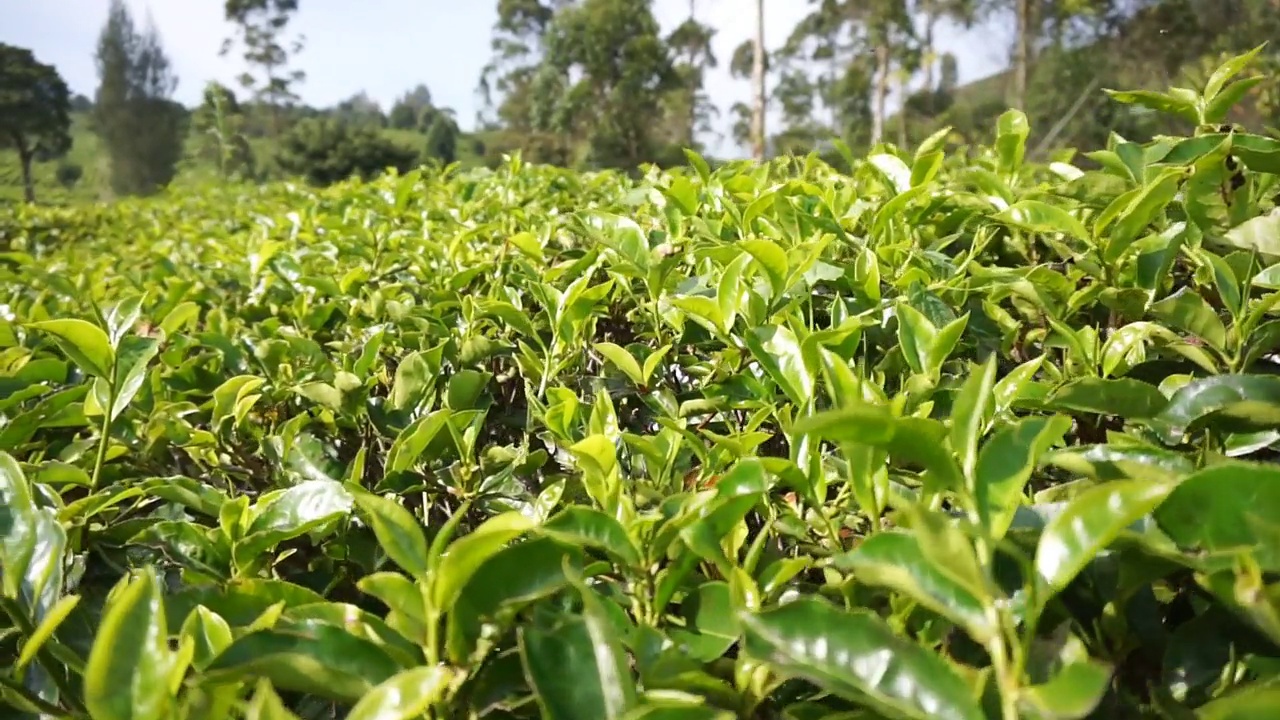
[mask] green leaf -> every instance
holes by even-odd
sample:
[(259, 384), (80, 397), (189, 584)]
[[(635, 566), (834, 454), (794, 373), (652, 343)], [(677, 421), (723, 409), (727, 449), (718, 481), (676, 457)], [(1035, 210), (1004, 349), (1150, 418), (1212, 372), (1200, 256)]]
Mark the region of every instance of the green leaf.
[(571, 506), (551, 517), (539, 528), (539, 532), (544, 533), (564, 543), (603, 550), (624, 563), (636, 568), (641, 562), (640, 553), (622, 525), (613, 517), (592, 508), (581, 506)]
[(347, 720), (413, 720), (422, 716), (436, 704), (443, 700), (455, 678), (453, 669), (443, 666), (424, 666), (403, 671), (387, 679), (361, 698), (347, 716)]
[(32, 559), (36, 541), (36, 508), (29, 483), (15, 459), (7, 453), (0, 451), (0, 565), (3, 569), (2, 577), (5, 598), (18, 599), (22, 580)]
[(813, 396), (815, 376), (806, 365), (798, 342), (791, 330), (782, 326), (756, 328), (742, 337), (752, 354), (793, 403), (802, 406)]
[(1266, 44), (1258, 46), (1247, 52), (1236, 56), (1225, 62), (1215, 70), (1206, 83), (1203, 94), (1204, 98), (1208, 101), (1213, 100), (1222, 90), (1228, 81), (1237, 75), (1260, 53)]
[(771, 241), (763, 239), (754, 239), (741, 242), (741, 247), (752, 256), (764, 271), (769, 281), (773, 293), (772, 297), (775, 301), (783, 295), (787, 289), (786, 284), (789, 266), (786, 254), (779, 246)]
[(1180, 388), (1169, 400), (1166, 407), (1154, 418), (1154, 427), (1166, 442), (1179, 443), (1189, 436), (1207, 428), (1220, 433), (1229, 432), (1237, 433), (1252, 432), (1280, 427), (1280, 377), (1259, 375), (1219, 375), (1193, 381)]
[(295, 387), (296, 392), (314, 402), (334, 410), (340, 410), (342, 406), (342, 393), (332, 385), (322, 382), (308, 382)]
[(1124, 480), (1093, 487), (1080, 494), (1060, 513), (1049, 521), (1037, 545), (1034, 563), (1040, 580), (1055, 592), (1064, 589), (1078, 574), (1089, 563), (1127, 528), (1159, 506), (1173, 489), (1173, 485), (1137, 480)]
[(636, 703), (634, 683), (630, 675), (627, 656), (617, 642), (615, 630), (598, 609), (588, 606), (583, 614), (561, 616), (558, 623), (550, 627), (525, 626), (519, 630), (519, 647), (526, 675), (534, 689), (543, 717), (549, 720), (610, 720), (623, 717)]
[(308, 480), (281, 491), (275, 491), (261, 497), (254, 509), (255, 515), (243, 538), (236, 543), (234, 553), (239, 564), (246, 565), (268, 549), (285, 540), (301, 536), (350, 513), (355, 499), (341, 483), (330, 480)]
[(1071, 419), (1061, 416), (1027, 418), (1002, 428), (984, 445), (979, 455), (975, 475), (975, 496), (979, 517), (993, 538), (1002, 538), (1009, 526), (1026, 484), (1037, 466), (1038, 458), (1060, 441), (1073, 425)]
[(204, 680), (216, 684), (242, 681), (255, 676), (268, 678), (276, 688), (311, 694), (341, 702), (354, 703), (403, 669), (379, 645), (334, 626), (318, 623), (286, 630), (258, 630), (239, 637), (213, 660), (204, 673)]
[(1009, 225), (1040, 233), (1048, 233), (1059, 232), (1077, 239), (1086, 239), (1090, 236), (1081, 221), (1062, 208), (1038, 200), (1022, 200), (1015, 203), (992, 218)]
[(130, 404), (142, 386), (148, 365), (158, 352), (161, 341), (154, 338), (130, 335), (122, 338), (116, 350), (114, 373), (113, 399), (110, 403), (110, 418), (115, 419)]
[[(44, 616), (31, 634), (24, 642), (14, 667), (20, 670), (33, 661), (39, 651), (78, 604), (81, 596), (73, 595), (61, 596)], [(60, 562), (61, 557), (54, 559)]]
[[(1118, 214), (1108, 236), (1102, 252), (1103, 260), (1109, 263), (1117, 262), (1135, 241), (1139, 238), (1175, 198), (1185, 174), (1179, 167), (1165, 171), (1133, 197)], [(1099, 232), (1103, 226), (1100, 219)]]
[(30, 327), (50, 335), (65, 355), (86, 373), (103, 378), (110, 378), (115, 364), (115, 355), (110, 341), (107, 335), (101, 328), (79, 319), (58, 319), (32, 323)]
[(258, 682), (253, 696), (248, 704), (245, 714), (247, 720), (298, 720), (297, 716), (288, 710), (272, 686), (269, 680), (262, 678)]
[(1111, 98), (1121, 103), (1138, 105), (1179, 117), (1193, 124), (1198, 124), (1200, 119), (1198, 110), (1194, 103), (1187, 98), (1153, 91), (1119, 91), (1108, 89), (1103, 89)]
[(1011, 109), (1002, 114), (997, 121), (997, 134), (995, 147), (999, 161), (1000, 172), (1008, 174), (1017, 172), (1022, 167), (1026, 146), (1026, 140), (1030, 131), (1029, 123), (1026, 115), (1021, 110)]
[(1267, 214), (1254, 217), (1232, 228), (1221, 238), (1225, 243), (1237, 248), (1256, 251), (1261, 254), (1269, 264), (1280, 259), (1280, 211), (1274, 210)]
[(978, 371), (971, 374), (962, 387), (953, 404), (950, 420), (950, 433), (951, 445), (966, 477), (973, 476), (975, 464), (978, 456), (978, 441), (992, 413), (993, 397), (997, 366), (995, 357), (991, 355)]
[(1179, 547), (1192, 552), (1224, 553), (1234, 551), (1251, 551), (1259, 565), (1268, 570), (1280, 570), (1280, 548), (1265, 534), (1260, 532), (1261, 527), (1275, 528), (1280, 515), (1280, 470), (1270, 465), (1235, 462), (1229, 462), (1202, 469), (1184, 478), (1155, 513), (1156, 523)]
[(1166, 324), (1189, 333), (1202, 339), (1215, 348), (1221, 350), (1226, 347), (1226, 328), (1221, 319), (1203, 297), (1191, 287), (1183, 287), (1173, 294), (1150, 306), (1149, 311), (1157, 319)]
[(1019, 705), (1035, 716), (1049, 720), (1082, 720), (1094, 712), (1109, 688), (1112, 673), (1110, 668), (1099, 663), (1087, 661), (1072, 663), (1064, 667), (1048, 682), (1023, 688), (1019, 697)]
[(1196, 720), (1271, 720), (1280, 710), (1280, 686), (1274, 683), (1256, 682), (1235, 689), (1201, 706), (1196, 713)]
[(453, 412), (448, 408), (438, 410), (415, 420), (398, 434), (386, 457), (386, 473), (393, 473), (411, 469), (439, 432), (446, 427)]
[(987, 610), (981, 590), (952, 575), (947, 567), (932, 562), (921, 549), (917, 535), (901, 532), (881, 532), (868, 537), (856, 549), (832, 558), (832, 564), (837, 568), (851, 572), (862, 582), (888, 587), (913, 599), (964, 628), (976, 642), (984, 645), (1000, 630)]
[(434, 364), (427, 353), (414, 352), (404, 358), (397, 367), (390, 397), (391, 407), (397, 410), (405, 410), (414, 408), (423, 400), (429, 390), (434, 387), (439, 368), (438, 362)]
[(637, 708), (623, 716), (624, 720), (733, 720), (737, 717), (731, 712), (691, 701), (683, 703), (675, 700), (664, 699), (659, 701), (649, 700), (644, 706)]
[(535, 527), (534, 522), (518, 512), (509, 512), (491, 518), (480, 525), (470, 534), (458, 539), (451, 543), (435, 568), (431, 581), (431, 604), (438, 612), (446, 610), (455, 602), (463, 587), (481, 564), (512, 540)]
[(506, 612), (559, 591), (569, 583), (567, 572), (580, 574), (583, 566), (583, 554), (579, 548), (564, 545), (550, 538), (543, 537), (526, 540), (501, 549), (479, 565), (448, 611), (448, 649), (451, 660), (460, 665), (466, 664), (482, 634), (482, 622), (495, 622)]
[(810, 597), (757, 613), (741, 613), (740, 618), (744, 633), (744, 651), (751, 657), (767, 664), (781, 675), (804, 679), (845, 698), (868, 704), (883, 715), (924, 720), (985, 720), (986, 716), (976, 702), (965, 681), (943, 658), (896, 634), (885, 622), (871, 612), (841, 610), (818, 598)]
[(729, 584), (721, 581), (711, 581), (702, 584), (685, 596), (681, 604), (681, 614), (685, 622), (683, 628), (673, 628), (670, 632), (671, 639), (679, 645), (684, 653), (702, 662), (711, 662), (722, 656), (738, 639), (739, 635), (734, 608), (733, 592)]
[(824, 439), (840, 442), (857, 442), (873, 445), (883, 445), (891, 440), (895, 431), (895, 419), (887, 407), (867, 404), (859, 404), (836, 410), (823, 411), (797, 421), (793, 431), (798, 435), (816, 435)]
[(147, 568), (125, 584), (107, 605), (88, 657), (84, 675), (84, 703), (94, 720), (158, 720), (168, 717), (173, 699), (168, 688), (173, 659), (168, 643), (168, 629), (158, 581), (153, 571)]
[(625, 349), (613, 343), (602, 342), (593, 344), (594, 349), (602, 355), (611, 363), (625, 374), (636, 386), (644, 386), (646, 377), (637, 360)]
[(429, 561), (428, 546), (420, 524), (410, 512), (392, 500), (367, 493), (361, 493), (355, 496), (355, 502), (367, 517), (380, 545), (389, 558), (416, 579), (424, 581), (429, 571)]
[(1176, 452), (1148, 446), (1087, 445), (1063, 448), (1047, 455), (1044, 461), (1074, 474), (1105, 482), (1123, 479), (1136, 479), (1157, 482), (1173, 482), (1194, 471), (1194, 463), (1184, 455)]
[(1131, 378), (1109, 379), (1087, 377), (1069, 382), (1056, 390), (1045, 402), (1047, 409), (1116, 416), (1131, 419), (1142, 419), (1155, 417), (1169, 403), (1155, 386)]
[(203, 606), (197, 606), (186, 618), (179, 633), (181, 639), (192, 641), (193, 647), (192, 665), (195, 669), (202, 670), (233, 641), (233, 633), (227, 622), (218, 614)]

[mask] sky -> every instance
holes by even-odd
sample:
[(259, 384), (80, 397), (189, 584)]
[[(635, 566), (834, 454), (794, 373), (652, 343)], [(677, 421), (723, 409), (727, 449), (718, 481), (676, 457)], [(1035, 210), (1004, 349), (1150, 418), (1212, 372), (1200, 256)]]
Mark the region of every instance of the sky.
[[(462, 127), (471, 127), (483, 100), (475, 92), (482, 69), (491, 57), (490, 39), (496, 16), (496, 0), (303, 0), (290, 28), (306, 37), (306, 47), (291, 63), (308, 73), (300, 92), (304, 103), (318, 107), (331, 106), (363, 90), (387, 110), (398, 96), (419, 83), (426, 83), (438, 105), (454, 108)], [(72, 90), (91, 97), (97, 81), (92, 52), (107, 13), (108, 0), (0, 0), (5, 21), (0, 24), (0, 42), (32, 49), (38, 60), (56, 66)], [(223, 0), (126, 0), (140, 25), (150, 13), (179, 80), (175, 98), (190, 107), (197, 104), (208, 79), (231, 84), (243, 67), (234, 57), (219, 57), (219, 47), (233, 30), (223, 19)], [(697, 0), (698, 19), (718, 29), (713, 46), (721, 65), (708, 79), (708, 92), (722, 112), (719, 133), (728, 135), (730, 105), (751, 95), (748, 83), (730, 77), (726, 66), (734, 48), (754, 33), (753, 0)], [(941, 49), (957, 54), (962, 83), (997, 72), (1007, 54), (1008, 40), (988, 26), (965, 32), (943, 23), (938, 32)], [(766, 0), (766, 45), (779, 45), (809, 8), (808, 0)], [(654, 0), (654, 12), (666, 32), (688, 17), (689, 0)], [(742, 156), (743, 150), (726, 138), (704, 138), (716, 156)]]

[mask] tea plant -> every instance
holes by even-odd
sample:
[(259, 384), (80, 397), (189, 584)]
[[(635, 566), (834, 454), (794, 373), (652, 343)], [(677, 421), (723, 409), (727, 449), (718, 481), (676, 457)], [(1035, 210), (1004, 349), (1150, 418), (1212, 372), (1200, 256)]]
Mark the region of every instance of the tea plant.
[(693, 154), (688, 168), (630, 179), (509, 163), (498, 171), (426, 171), (328, 189), (211, 187), (199, 194), (73, 210), (21, 209), (0, 231), (0, 562), (3, 568), (1, 700), (14, 716), (108, 720), (267, 718), (899, 719), (1272, 718), (1280, 707), (1280, 383), (1270, 354), (1280, 346), (1280, 141), (1218, 124), (1249, 85), (1246, 54), (1219, 69), (1202, 89), (1114, 96), (1195, 121), (1194, 135), (1136, 143), (1118, 137), (1087, 157), (1098, 169), (1026, 163), (1027, 119), (1015, 111), (1001, 117), (993, 147), (948, 157), (941, 133), (911, 153), (884, 146), (843, 175), (813, 158), (709, 168)]

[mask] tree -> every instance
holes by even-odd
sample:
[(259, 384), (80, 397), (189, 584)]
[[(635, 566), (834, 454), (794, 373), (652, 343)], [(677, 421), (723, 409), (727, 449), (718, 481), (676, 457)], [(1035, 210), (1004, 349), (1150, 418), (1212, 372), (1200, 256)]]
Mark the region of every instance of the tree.
[(761, 162), (765, 156), (766, 110), (766, 80), (764, 0), (756, 0), (756, 30), (752, 46), (752, 82), (754, 93), (752, 111), (752, 138), (753, 158)]
[(339, 103), (334, 110), (335, 115), (353, 124), (365, 124), (379, 128), (387, 126), (387, 117), (383, 112), (379, 103), (362, 90), (349, 98)]
[(710, 119), (719, 112), (705, 92), (705, 77), (707, 70), (717, 68), (718, 62), (711, 45), (716, 29), (698, 21), (696, 15), (696, 0), (689, 0), (689, 17), (668, 36), (667, 42), (676, 56), (676, 71), (680, 77), (685, 91), (672, 94), (674, 113), (678, 119), (682, 133), (679, 141), (683, 146), (697, 149), (697, 134), (711, 131)]
[(383, 136), (378, 130), (365, 126), (353, 126), (335, 118), (307, 118), (296, 123), (281, 139), (276, 161), (287, 174), (304, 177), (314, 185), (328, 185), (357, 176), (366, 179), (373, 177), (389, 168), (394, 168), (402, 172), (412, 168), (419, 153), (402, 146)]
[(220, 176), (226, 178), (239, 177), (246, 178), (255, 176), (255, 158), (245, 131), (245, 120), (243, 109), (232, 90), (216, 82), (211, 82), (206, 86), (203, 102), (193, 115), (192, 122), (197, 156), (216, 165)]
[(395, 101), (388, 115), (388, 125), (393, 128), (406, 130), (413, 129), (420, 129), (420, 124), (424, 111), (434, 108), (432, 96), (428, 88), (420, 83)]
[(660, 157), (656, 117), (668, 92), (679, 88), (679, 79), (648, 0), (587, 0), (558, 9), (543, 39), (543, 57), (532, 79), (529, 109), (534, 129), (581, 142), (586, 162), (593, 167), (633, 169), (646, 162), (654, 162)]
[(38, 62), (30, 50), (0, 43), (0, 149), (14, 149), (20, 160), (25, 200), (33, 203), (36, 199), (31, 164), (38, 158), (51, 158), (63, 156), (70, 149), (70, 92), (54, 67)]
[[(252, 91), (254, 99), (268, 107), (271, 119), (270, 130), (274, 136), (283, 131), (283, 110), (299, 100), (294, 87), (305, 80), (305, 72), (299, 69), (288, 70), (288, 58), (302, 51), (306, 39), (300, 36), (290, 42), (286, 40), (285, 33), (292, 14), (298, 10), (298, 0), (226, 0), (224, 10), (226, 19), (234, 24), (243, 48), (243, 58), (248, 66), (259, 72), (257, 77), (251, 72), (245, 72), (239, 77), (240, 84), (247, 90)], [(229, 38), (223, 44), (220, 54), (227, 55), (235, 42)]]
[(425, 146), (422, 150), (422, 160), (438, 160), (446, 164), (458, 159), (458, 136), (462, 135), (457, 122), (453, 117), (452, 111), (437, 110), (433, 108), (427, 108), (423, 113), (435, 113), (425, 130), (426, 140)]
[(138, 32), (124, 0), (112, 0), (107, 21), (100, 35), (95, 57), (100, 81), (95, 98), (93, 119), (95, 131), (101, 138), (110, 160), (110, 186), (116, 194), (149, 194), (167, 185), (175, 175), (183, 149), (185, 110), (170, 98), (178, 84), (153, 23), (149, 20), (144, 32)]

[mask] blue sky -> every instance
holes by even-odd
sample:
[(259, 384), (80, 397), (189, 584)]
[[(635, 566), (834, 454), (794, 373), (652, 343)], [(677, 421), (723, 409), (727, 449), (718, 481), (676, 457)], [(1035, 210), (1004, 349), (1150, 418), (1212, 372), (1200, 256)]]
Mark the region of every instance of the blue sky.
[[(491, 31), (496, 17), (496, 0), (303, 0), (291, 27), (306, 36), (307, 46), (294, 62), (309, 75), (300, 90), (305, 103), (327, 107), (363, 90), (387, 108), (399, 94), (420, 82), (427, 84), (438, 104), (454, 108), (463, 127), (469, 127), (481, 102), (475, 91), (481, 69), (489, 59)], [(73, 90), (91, 96), (97, 80), (92, 51), (107, 12), (108, 0), (9, 0), (0, 29), (0, 42), (31, 48), (42, 62), (55, 64)], [(223, 0), (127, 0), (140, 23), (149, 10), (179, 76), (177, 99), (188, 105), (195, 104), (206, 81), (214, 78), (229, 83), (241, 70), (234, 58), (220, 58), (217, 49), (232, 29), (222, 19)], [(725, 66), (733, 48), (753, 33), (752, 0), (698, 0), (699, 19), (719, 28), (714, 47), (722, 66), (709, 80), (709, 93), (723, 112), (720, 133), (727, 133), (729, 105), (749, 95), (748, 84), (730, 78)], [(1002, 33), (985, 27), (968, 33), (944, 25), (940, 28), (941, 48), (958, 54), (962, 81), (984, 77), (1000, 67), (1009, 47)], [(806, 0), (766, 0), (767, 44), (779, 43), (810, 7)], [(688, 0), (655, 0), (654, 9), (664, 29), (672, 29), (688, 15)], [(733, 156), (742, 152), (726, 139), (706, 138), (714, 153)]]

